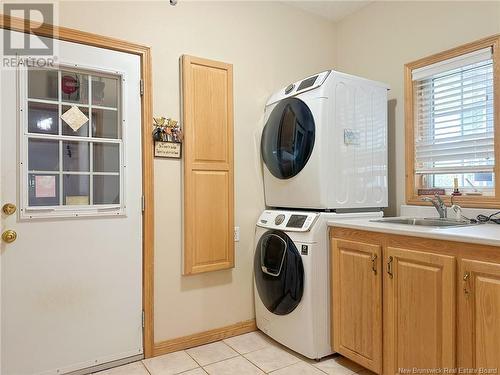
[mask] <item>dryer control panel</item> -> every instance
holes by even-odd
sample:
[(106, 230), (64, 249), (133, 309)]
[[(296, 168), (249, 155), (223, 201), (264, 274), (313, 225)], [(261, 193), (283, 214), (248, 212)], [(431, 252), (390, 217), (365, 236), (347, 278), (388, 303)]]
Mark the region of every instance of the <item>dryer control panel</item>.
[(268, 106), (281, 100), (287, 97), (291, 97), (302, 93), (311, 90), (315, 89), (319, 87), (325, 82), (327, 77), (334, 71), (329, 70), (310, 76), (301, 80), (290, 84), (272, 95), (267, 101), (266, 106)]
[(261, 215), (257, 223), (258, 226), (271, 229), (278, 229), (286, 231), (293, 231), (304, 232), (309, 231), (320, 214), (316, 212), (285, 211), (265, 210)]

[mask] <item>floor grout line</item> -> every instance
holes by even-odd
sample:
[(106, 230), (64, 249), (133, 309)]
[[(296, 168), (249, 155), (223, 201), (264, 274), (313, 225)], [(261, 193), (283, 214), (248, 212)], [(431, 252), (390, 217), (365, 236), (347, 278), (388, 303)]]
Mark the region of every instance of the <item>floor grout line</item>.
[(153, 375), (149, 370), (145, 364), (144, 361), (144, 359), (140, 360), (140, 362), (141, 364), (147, 372), (148, 374)]
[(197, 367), (202, 367), (198, 361), (191, 355), (189, 353), (187, 350), (183, 350), (183, 352), (184, 352), (199, 366)]

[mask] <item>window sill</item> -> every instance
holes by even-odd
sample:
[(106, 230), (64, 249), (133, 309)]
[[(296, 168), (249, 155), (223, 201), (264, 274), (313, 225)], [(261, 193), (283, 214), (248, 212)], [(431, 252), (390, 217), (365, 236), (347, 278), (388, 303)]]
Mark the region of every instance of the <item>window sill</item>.
[[(500, 208), (500, 199), (496, 197), (486, 196), (453, 196), (453, 203), (465, 208), (489, 208), (493, 209)], [(429, 206), (432, 203), (428, 202), (422, 201), (423, 196), (414, 196), (406, 198), (406, 204), (411, 205)], [(443, 196), (440, 196), (445, 203), (449, 206), (451, 205), (451, 196), (447, 195)]]

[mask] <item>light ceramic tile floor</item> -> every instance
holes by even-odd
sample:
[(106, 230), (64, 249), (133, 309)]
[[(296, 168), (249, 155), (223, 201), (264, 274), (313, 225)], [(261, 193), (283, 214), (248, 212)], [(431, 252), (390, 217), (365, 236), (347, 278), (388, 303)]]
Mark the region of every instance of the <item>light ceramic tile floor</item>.
[(209, 344), (148, 359), (97, 373), (99, 375), (174, 375), (178, 374), (187, 375), (256, 375), (261, 374), (284, 375), (374, 375), (373, 373), (339, 355), (333, 355), (318, 361), (310, 360), (284, 347), (258, 331), (256, 331)]

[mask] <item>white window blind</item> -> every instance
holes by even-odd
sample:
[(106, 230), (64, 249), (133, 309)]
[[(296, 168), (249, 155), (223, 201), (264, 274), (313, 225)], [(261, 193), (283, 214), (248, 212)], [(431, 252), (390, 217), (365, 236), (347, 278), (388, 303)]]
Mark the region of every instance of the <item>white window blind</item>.
[(414, 90), (415, 170), (417, 174), (432, 174), (492, 173), (494, 168), (494, 117), (493, 94), (493, 64), (491, 47), (427, 66), (413, 71)]

